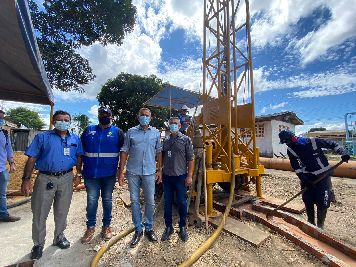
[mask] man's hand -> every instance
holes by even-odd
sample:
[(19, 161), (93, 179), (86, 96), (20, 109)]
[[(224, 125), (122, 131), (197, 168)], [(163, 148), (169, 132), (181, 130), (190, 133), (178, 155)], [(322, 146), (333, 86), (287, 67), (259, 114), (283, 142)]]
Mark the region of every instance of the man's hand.
[(22, 194), (26, 196), (29, 196), (32, 190), (31, 187), (31, 183), (30, 179), (24, 179), (23, 181), (22, 179), (21, 190)]
[(350, 155), (346, 154), (341, 156), (342, 161), (347, 163), (350, 159)]
[(124, 182), (124, 173), (123, 172), (118, 174), (120, 175), (117, 177), (117, 181), (119, 184), (119, 186), (123, 186)]
[(14, 162), (10, 163), (10, 171), (8, 172), (12, 173), (16, 171), (16, 166)]
[(304, 173), (300, 173), (296, 175), (299, 177), (299, 178), (301, 182), (302, 187), (305, 187), (309, 188), (314, 187), (313, 181), (308, 178)]
[(159, 184), (162, 182), (162, 170), (158, 170), (156, 174), (156, 183)]
[(82, 175), (77, 173), (74, 177), (73, 182), (74, 188), (76, 188), (81, 182)]
[(185, 185), (188, 187), (192, 185), (192, 176), (190, 175), (188, 175), (185, 180)]

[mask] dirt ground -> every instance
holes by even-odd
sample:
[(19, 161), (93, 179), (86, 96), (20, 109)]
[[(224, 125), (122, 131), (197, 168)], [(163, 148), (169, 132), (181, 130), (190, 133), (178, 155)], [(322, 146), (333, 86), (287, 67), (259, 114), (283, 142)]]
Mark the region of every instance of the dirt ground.
[[(279, 235), (272, 232), (266, 227), (249, 222), (251, 225), (271, 234), (264, 244), (256, 248), (234, 236), (223, 232), (215, 244), (197, 262), (194, 266), (313, 266), (324, 266), (321, 262), (312, 256)], [(131, 234), (112, 247), (104, 256), (100, 262), (100, 266), (121, 266), (125, 267), (136, 266), (174, 266), (188, 258), (195, 249), (209, 236), (204, 228), (188, 227), (189, 239), (187, 243), (183, 243), (175, 232), (169, 241), (152, 244), (145, 237), (135, 249), (129, 248)], [(54, 226), (52, 213), (49, 217), (47, 223), (47, 242), (43, 258), (37, 262), (35, 266), (88, 266), (97, 249), (102, 243), (98, 235), (91, 244), (84, 245), (80, 243), (80, 239), (85, 229), (85, 217), (86, 195), (83, 191), (74, 194), (72, 204), (68, 218), (67, 237), (72, 243), (72, 247), (67, 250), (61, 250), (51, 246)], [(333, 178), (333, 183), (338, 203), (334, 204), (330, 207), (324, 231), (356, 247), (356, 180), (337, 178)], [(31, 224), (32, 216), (29, 203), (10, 210), (11, 213), (22, 216), (22, 220), (13, 224), (0, 223), (0, 232), (2, 247), (6, 247), (6, 250), (0, 250), (0, 267), (29, 259), (29, 252), (32, 246), (31, 235)], [(264, 194), (277, 198), (286, 199), (300, 190), (297, 176), (291, 172), (271, 170), (266, 170), (266, 174), (263, 178), (263, 184)], [(125, 207), (118, 195), (128, 189), (124, 186), (115, 190), (114, 197), (113, 222), (113, 229), (117, 233), (132, 227), (130, 209)], [(159, 239), (164, 229), (162, 207), (158, 207), (155, 219), (155, 229)], [(12, 186), (16, 187), (16, 178), (20, 179), (22, 172), (20, 164), (24, 164), (26, 157), (18, 156), (16, 160), (20, 175), (12, 176)], [(97, 234), (100, 230), (101, 210), (99, 206)], [(178, 221), (177, 213), (174, 222)], [(300, 198), (295, 201), (302, 202)], [(211, 233), (214, 228), (209, 228)], [(305, 220), (305, 214), (301, 215)], [(176, 231), (179, 226), (175, 225)]]
[[(321, 262), (281, 236), (272, 232), (266, 227), (249, 222), (249, 224), (270, 233), (270, 237), (261, 247), (257, 248), (228, 233), (222, 233), (213, 247), (202, 256), (194, 266), (294, 266), (323, 266)], [(125, 238), (111, 249), (102, 259), (100, 266), (174, 266), (187, 259), (194, 250), (208, 237), (204, 229), (194, 227), (189, 227), (190, 238), (187, 243), (183, 243), (175, 233), (170, 241), (153, 244), (144, 239), (136, 249), (129, 249), (131, 235)], [(356, 245), (356, 223), (355, 208), (356, 180), (337, 178), (333, 178), (334, 188), (338, 202), (330, 207), (325, 228), (326, 232), (354, 246)], [(290, 197), (300, 190), (298, 179), (294, 173), (274, 170), (267, 170), (264, 179), (264, 194), (277, 198), (286, 199)], [(130, 211), (117, 204), (115, 210), (115, 217), (121, 220), (114, 220), (115, 228), (119, 231), (126, 229), (131, 222)], [(164, 230), (163, 213), (160, 207), (158, 207), (155, 228), (159, 237)], [(300, 198), (295, 201), (303, 203)], [(174, 221), (178, 221), (177, 214)], [(174, 225), (177, 231), (178, 225)], [(302, 217), (306, 219), (305, 213)]]

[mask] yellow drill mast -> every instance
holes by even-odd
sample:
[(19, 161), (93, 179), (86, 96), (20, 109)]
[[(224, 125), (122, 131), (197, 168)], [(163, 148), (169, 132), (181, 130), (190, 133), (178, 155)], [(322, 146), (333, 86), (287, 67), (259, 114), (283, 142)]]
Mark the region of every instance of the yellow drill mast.
[[(231, 182), (232, 173), (235, 173), (236, 183), (240, 189), (249, 190), (249, 184), (255, 183), (257, 196), (262, 198), (261, 181), (261, 175), (264, 171), (263, 166), (259, 164), (259, 152), (256, 146), (256, 139), (254, 105), (253, 72), (251, 50), (249, 0), (204, 0), (204, 24), (203, 47), (203, 92), (202, 99), (203, 105), (201, 113), (196, 122), (203, 126), (202, 134), (205, 150), (205, 154), (208, 216), (214, 216), (213, 203), (213, 187), (216, 182), (222, 185)], [(231, 169), (235, 166), (235, 172)]]

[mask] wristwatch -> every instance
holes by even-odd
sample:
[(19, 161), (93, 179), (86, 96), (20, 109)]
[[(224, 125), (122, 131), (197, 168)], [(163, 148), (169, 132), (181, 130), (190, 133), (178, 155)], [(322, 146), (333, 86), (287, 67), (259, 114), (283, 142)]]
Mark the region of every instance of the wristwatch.
[(23, 175), (22, 180), (30, 180), (31, 177), (25, 176), (24, 177)]

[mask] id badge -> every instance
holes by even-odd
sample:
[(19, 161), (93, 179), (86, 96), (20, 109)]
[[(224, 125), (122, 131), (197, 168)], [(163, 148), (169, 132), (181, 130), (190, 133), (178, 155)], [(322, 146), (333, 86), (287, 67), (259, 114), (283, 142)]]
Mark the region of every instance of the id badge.
[(170, 159), (172, 156), (172, 155), (171, 151), (167, 151), (167, 154)]
[(64, 154), (65, 156), (69, 156), (70, 154), (70, 148), (64, 148)]

